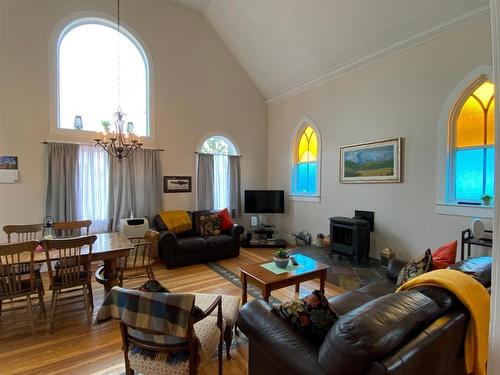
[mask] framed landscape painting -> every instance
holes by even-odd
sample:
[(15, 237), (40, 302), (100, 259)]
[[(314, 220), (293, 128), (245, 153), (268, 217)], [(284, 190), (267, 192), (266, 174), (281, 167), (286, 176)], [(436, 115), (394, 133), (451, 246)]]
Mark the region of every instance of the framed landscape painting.
[(164, 193), (184, 193), (192, 191), (191, 182), (191, 176), (164, 176)]
[(340, 152), (340, 183), (394, 183), (401, 182), (401, 152), (402, 138), (391, 139), (369, 142), (341, 147)]

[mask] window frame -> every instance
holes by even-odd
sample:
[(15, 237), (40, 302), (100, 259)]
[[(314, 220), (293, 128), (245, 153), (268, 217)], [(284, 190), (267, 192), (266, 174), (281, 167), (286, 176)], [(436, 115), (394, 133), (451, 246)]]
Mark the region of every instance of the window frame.
[[(493, 218), (493, 205), (489, 206), (476, 205), (458, 204), (458, 200), (454, 199), (455, 195), (455, 125), (461, 109), (463, 105), (468, 98), (475, 90), (479, 86), (486, 81), (494, 83), (493, 76), (492, 66), (488, 65), (481, 65), (470, 72), (451, 92), (442, 108), (438, 123), (436, 183), (436, 197), (435, 210), (436, 214), (470, 217)], [(479, 148), (491, 147), (486, 145)], [(495, 100), (496, 98), (496, 85), (495, 87)]]
[[(457, 122), (461, 111), (465, 103), (478, 87), (479, 88), (483, 83), (488, 82), (492, 83), (494, 82), (485, 75), (481, 75), (466, 89), (464, 90), (462, 94), (457, 100), (452, 110), (450, 117), (450, 140), (449, 138), (450, 146), (450, 168), (448, 172), (450, 176), (448, 181), (449, 185), (448, 191), (447, 202), (457, 205), (460, 200), (456, 198), (456, 154), (457, 150), (478, 150), (495, 149), (495, 144), (491, 145), (486, 144), (479, 146), (456, 147)], [(480, 198), (476, 199), (467, 199), (467, 202), (474, 203), (479, 203), (481, 202)], [(483, 171), (483, 178), (486, 178), (486, 171)], [(494, 95), (493, 102), (496, 99)]]
[[(52, 31), (49, 49), (49, 123), (48, 130), (49, 134), (62, 135), (65, 139), (72, 138), (76, 140), (81, 140), (92, 141), (95, 137), (95, 131), (89, 130), (80, 130), (68, 129), (59, 127), (60, 102), (59, 81), (60, 74), (59, 65), (60, 67), (59, 57), (61, 42), (68, 33), (76, 27), (88, 24), (94, 24), (109, 27), (116, 30), (116, 25), (117, 19), (105, 13), (97, 12), (82, 11), (74, 13), (63, 18)], [(153, 145), (156, 139), (154, 100), (154, 69), (151, 55), (145, 43), (136, 32), (120, 19), (120, 33), (131, 41), (138, 50), (143, 59), (145, 65), (146, 79), (146, 119), (148, 132), (148, 136), (140, 136), (143, 143), (147, 145)]]
[[(319, 203), (321, 199), (321, 149), (322, 151), (321, 142), (321, 135), (318, 126), (313, 120), (308, 117), (304, 117), (299, 123), (294, 132), (292, 137), (291, 144), (292, 149), (290, 153), (291, 157), (291, 164), (289, 180), (289, 200), (309, 202)], [(305, 129), (310, 126), (313, 129), (317, 139), (317, 154), (316, 161), (317, 165), (316, 184), (317, 189), (315, 194), (302, 194), (293, 191), (293, 180), (294, 170), (297, 164), (298, 156), (298, 149), (301, 137)]]

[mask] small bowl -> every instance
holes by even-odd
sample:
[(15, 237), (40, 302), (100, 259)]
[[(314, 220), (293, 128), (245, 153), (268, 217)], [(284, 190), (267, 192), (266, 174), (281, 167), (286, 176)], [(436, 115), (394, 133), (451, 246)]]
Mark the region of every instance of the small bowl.
[(274, 257), (274, 261), (275, 265), (279, 268), (285, 268), (287, 267), (289, 262), (289, 258), (278, 258)]

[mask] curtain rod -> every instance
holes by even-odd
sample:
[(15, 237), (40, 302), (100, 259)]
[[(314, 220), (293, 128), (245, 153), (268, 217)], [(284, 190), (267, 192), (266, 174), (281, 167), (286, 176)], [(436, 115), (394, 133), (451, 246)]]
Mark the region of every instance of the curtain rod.
[[(81, 142), (63, 141), (44, 141), (40, 143), (43, 144), (53, 143), (64, 144), (68, 144), (87, 145), (96, 145), (93, 143), (85, 142)], [(142, 147), (143, 149), (147, 149), (160, 151), (164, 151), (166, 150), (152, 147)]]
[(236, 156), (243, 157), (243, 155), (239, 154), (230, 154), (214, 153), (207, 153), (199, 152), (195, 152), (195, 154), (208, 155), (226, 156)]

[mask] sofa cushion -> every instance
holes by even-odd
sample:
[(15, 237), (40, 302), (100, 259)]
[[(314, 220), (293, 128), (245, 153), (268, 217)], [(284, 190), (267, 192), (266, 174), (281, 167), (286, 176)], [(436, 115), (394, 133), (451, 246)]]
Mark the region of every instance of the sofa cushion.
[(209, 249), (216, 250), (229, 248), (233, 246), (233, 237), (232, 237), (228, 235), (218, 235), (216, 236), (211, 236), (205, 237), (205, 239)]
[(184, 252), (195, 252), (200, 251), (206, 249), (207, 245), (207, 243), (205, 239), (201, 237), (187, 237), (183, 238), (178, 238), (178, 248), (181, 253)]
[(360, 291), (355, 290), (353, 291), (347, 292), (331, 298), (329, 300), (329, 305), (331, 310), (335, 312), (339, 317), (357, 308), (376, 298)]
[(397, 288), (395, 284), (388, 280), (382, 280), (384, 281), (375, 282), (361, 288), (357, 289), (357, 291), (365, 294), (373, 298), (381, 297), (391, 293), (394, 293)]
[(364, 373), (374, 359), (386, 357), (408, 337), (427, 326), (439, 316), (439, 307), (432, 299), (414, 290), (392, 294), (373, 300), (341, 317), (328, 334), (319, 351), (319, 364), (326, 373), (337, 374), (345, 373), (345, 369), (349, 369), (349, 374), (354, 375)]
[(430, 271), (432, 268), (432, 252), (428, 248), (423, 255), (414, 259), (407, 264), (401, 271), (398, 277), (397, 284), (398, 287), (410, 280), (425, 273)]
[(448, 268), (466, 273), (475, 279), (483, 285), (483, 286), (488, 287), (491, 285), (491, 277), (492, 257), (488, 256), (483, 256), (479, 257), (469, 258), (468, 259), (458, 262)]
[(457, 241), (455, 240), (445, 244), (436, 250), (432, 253), (433, 265), (432, 269), (435, 270), (440, 269), (444, 269), (451, 265), (455, 263), (457, 247)]
[(234, 223), (232, 218), (227, 208), (225, 208), (219, 212), (219, 216), (221, 220), (221, 230), (223, 231), (227, 231), (233, 227)]
[(216, 213), (214, 214), (200, 215), (200, 228), (202, 236), (210, 236), (217, 235), (221, 234), (221, 220), (219, 215)]

